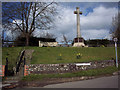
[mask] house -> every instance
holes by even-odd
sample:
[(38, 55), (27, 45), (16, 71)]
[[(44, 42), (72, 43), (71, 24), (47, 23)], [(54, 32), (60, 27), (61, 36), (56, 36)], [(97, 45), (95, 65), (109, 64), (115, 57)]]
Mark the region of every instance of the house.
[(39, 47), (54, 47), (58, 46), (58, 41), (57, 43), (55, 38), (39, 38)]

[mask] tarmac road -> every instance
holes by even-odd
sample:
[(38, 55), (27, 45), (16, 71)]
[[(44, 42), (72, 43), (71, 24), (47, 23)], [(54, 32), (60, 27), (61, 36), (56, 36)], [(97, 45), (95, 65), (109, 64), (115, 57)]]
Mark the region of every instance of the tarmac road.
[(48, 89), (52, 88), (50, 89), (55, 88), (66, 88), (68, 90), (67, 88), (72, 89), (73, 88), (77, 88), (75, 89), (79, 88), (77, 89), (84, 88), (89, 88), (87, 89), (93, 88), (97, 90), (99, 87), (99, 89), (102, 88), (100, 89), (105, 88), (107, 89), (108, 87), (108, 90), (118, 90), (118, 75), (115, 76), (103, 77), (87, 80), (79, 81), (69, 82), (57, 84), (53, 84), (42, 87), (38, 87), (28, 88), (20, 88), (10, 89), (13, 90), (42, 90), (44, 87), (44, 89), (47, 88), (45, 89), (49, 88)]
[(118, 76), (111, 76), (109, 77), (104, 77), (93, 79), (81, 81), (79, 81), (64, 83), (56, 84), (44, 86), (44, 88), (118, 88)]

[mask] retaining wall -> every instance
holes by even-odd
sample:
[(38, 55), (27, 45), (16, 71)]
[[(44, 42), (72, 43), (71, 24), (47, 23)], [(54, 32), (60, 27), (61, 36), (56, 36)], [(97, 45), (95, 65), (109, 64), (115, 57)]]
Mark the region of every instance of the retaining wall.
[(60, 64), (36, 64), (26, 65), (28, 69), (27, 68), (28, 74), (32, 74), (30, 73), (34, 74), (38, 74), (51, 73), (64, 73), (69, 72), (80, 71), (85, 70), (98, 68), (102, 68), (110, 66), (114, 66), (115, 65), (115, 61), (113, 60), (107, 60), (103, 61), (97, 61), (87, 63), (91, 65), (89, 65), (85, 64), (87, 65), (79, 65), (84, 63), (74, 63)]

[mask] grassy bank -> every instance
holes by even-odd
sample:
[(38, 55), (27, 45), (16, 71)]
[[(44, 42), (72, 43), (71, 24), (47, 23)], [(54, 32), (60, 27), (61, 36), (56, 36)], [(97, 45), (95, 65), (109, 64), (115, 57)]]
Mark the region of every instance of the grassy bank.
[[(69, 63), (82, 62), (86, 62), (100, 60), (112, 60), (110, 59), (115, 58), (115, 51), (114, 47), (91, 47), (85, 48), (71, 47), (11, 47), (5, 48), (6, 47), (2, 48), (2, 63), (5, 64), (6, 60), (5, 61), (6, 57), (8, 57), (9, 67), (15, 66), (15, 63), (17, 60), (22, 49), (23, 50), (24, 48), (26, 49), (30, 49), (34, 50), (34, 52), (32, 56), (32, 60), (30, 60), (31, 64), (43, 64), (60, 63)], [(81, 55), (82, 53), (82, 57), (79, 59), (76, 58), (76, 55), (80, 53)], [(118, 47), (118, 51), (119, 53), (119, 49)], [(120, 55), (119, 58), (120, 60)], [(61, 59), (59, 60), (60, 57)], [(61, 57), (60, 56), (61, 54)]]
[(57, 74), (36, 74), (30, 75), (23, 77), (24, 78), (21, 80), (25, 81), (23, 80), (28, 81), (34, 81), (46, 79), (53, 78), (69, 78), (74, 77), (89, 76), (97, 76), (102, 75), (111, 74), (116, 71), (118, 71), (118, 69), (117, 68), (113, 66), (114, 67), (108, 67), (104, 68), (96, 69), (89, 70), (76, 72), (72, 73)]
[[(41, 64), (56, 63), (67, 63), (82, 62), (94, 61), (99, 60), (112, 60), (110, 59), (115, 58), (115, 51), (113, 47), (104, 47), (106, 48), (100, 47), (91, 47), (85, 48), (69, 47), (43, 47), (41, 48), (37, 47), (32, 48), (36, 51), (33, 54), (33, 55), (32, 59), (31, 64)], [(76, 58), (76, 56), (78, 53), (82, 54), (82, 57), (79, 59)], [(58, 60), (60, 55), (61, 53), (61, 59), (63, 60)]]
[(23, 49), (23, 47), (3, 47), (2, 50), (2, 63), (4, 66), (6, 62), (6, 58), (8, 58), (8, 63), (9, 67), (8, 65), (9, 69), (10, 69), (14, 68), (12, 67), (15, 66), (17, 60), (18, 60), (20, 53)]

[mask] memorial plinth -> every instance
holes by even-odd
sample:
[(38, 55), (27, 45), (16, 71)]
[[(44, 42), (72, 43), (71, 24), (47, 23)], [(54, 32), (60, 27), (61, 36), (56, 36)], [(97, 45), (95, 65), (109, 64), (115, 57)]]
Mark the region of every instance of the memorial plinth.
[(74, 42), (73, 47), (85, 47), (84, 41), (85, 40), (81, 37), (77, 38), (74, 38)]

